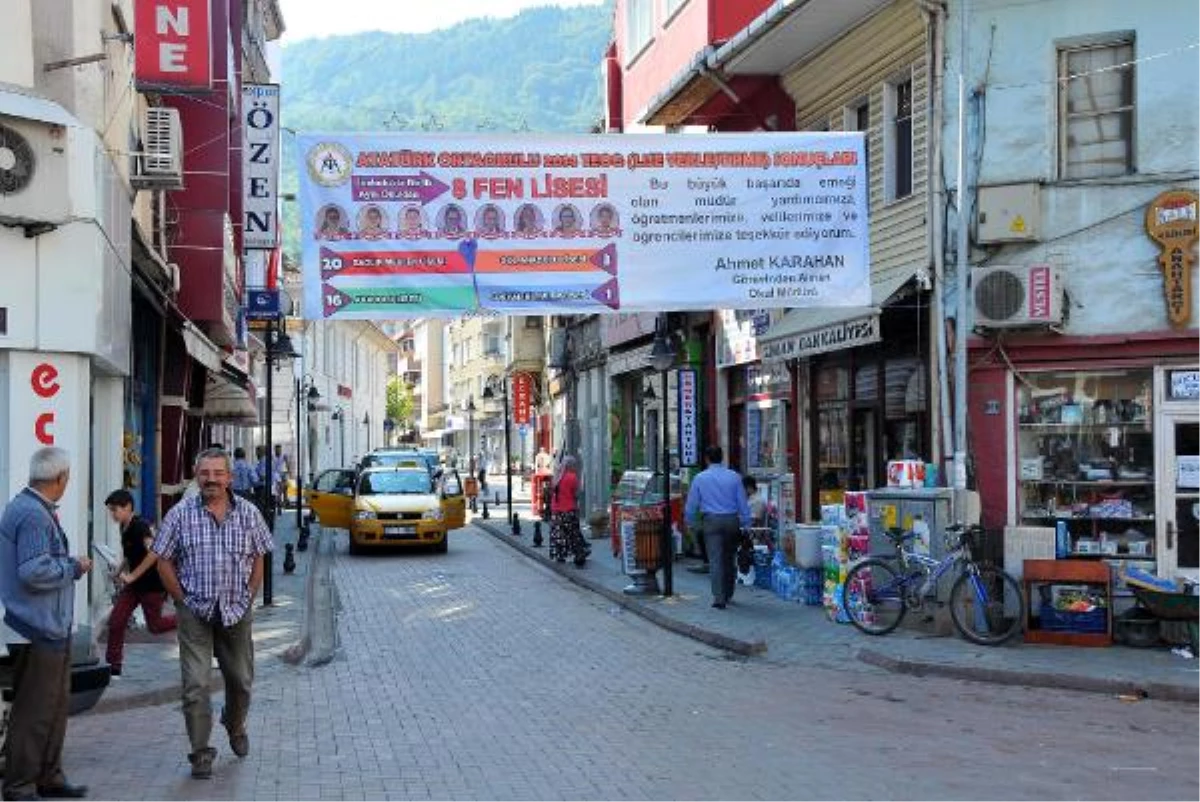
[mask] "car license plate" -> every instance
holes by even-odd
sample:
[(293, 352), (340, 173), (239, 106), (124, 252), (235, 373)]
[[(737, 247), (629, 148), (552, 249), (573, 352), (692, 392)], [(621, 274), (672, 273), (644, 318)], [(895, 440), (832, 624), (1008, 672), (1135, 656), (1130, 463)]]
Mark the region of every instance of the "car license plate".
[(383, 528), (385, 537), (400, 537), (402, 538), (415, 536), (415, 527), (409, 526), (388, 526)]

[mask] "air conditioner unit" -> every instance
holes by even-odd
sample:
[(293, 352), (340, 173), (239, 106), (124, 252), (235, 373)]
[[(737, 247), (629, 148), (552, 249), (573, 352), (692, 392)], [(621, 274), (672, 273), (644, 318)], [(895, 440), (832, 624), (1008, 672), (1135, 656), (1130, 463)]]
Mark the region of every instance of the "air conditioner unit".
[(162, 190), (179, 189), (183, 187), (183, 167), (182, 132), (178, 110), (164, 107), (150, 107), (145, 110), (142, 121), (142, 152), (135, 154), (134, 168), (131, 177), (131, 184), (138, 189), (157, 189)]
[(975, 326), (979, 328), (996, 329), (1061, 325), (1064, 321), (1064, 290), (1060, 273), (1055, 267), (1045, 264), (1018, 266), (996, 266), (972, 270), (972, 293), (975, 311)]
[(0, 114), (0, 224), (21, 226), (54, 225), (61, 223), (70, 217), (70, 153), (74, 142), (64, 126)]

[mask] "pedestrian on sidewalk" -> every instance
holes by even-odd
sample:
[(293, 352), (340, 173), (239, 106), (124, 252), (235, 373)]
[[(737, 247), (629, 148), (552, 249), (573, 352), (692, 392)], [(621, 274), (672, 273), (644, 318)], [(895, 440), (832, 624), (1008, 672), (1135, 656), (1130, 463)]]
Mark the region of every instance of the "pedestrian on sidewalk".
[(70, 784), (61, 770), (70, 690), (70, 645), (74, 604), (74, 584), (93, 569), (90, 558), (71, 556), (68, 539), (56, 513), (69, 481), (70, 461), (66, 451), (54, 447), (36, 450), (31, 459), (27, 486), (11, 500), (0, 519), (0, 599), (5, 609), (4, 622), (22, 641), (7, 644), (14, 667), (12, 683), (14, 697), (9, 711), (2, 796), (6, 800), (35, 800), (41, 798), (85, 798), (87, 787)]
[(134, 499), (127, 490), (119, 489), (109, 494), (104, 503), (113, 521), (119, 525), (124, 559), (123, 569), (118, 577), (121, 587), (109, 616), (106, 655), (112, 676), (121, 676), (123, 667), (124, 641), (129, 620), (138, 606), (142, 607), (148, 630), (154, 634), (161, 634), (175, 629), (177, 625), (175, 615), (162, 615), (162, 609), (166, 599), (166, 592), (157, 568), (157, 557), (150, 550), (153, 540), (152, 530), (144, 519), (134, 514)]
[(237, 495), (254, 501), (255, 488), (258, 484), (258, 475), (256, 470), (247, 458), (245, 448), (237, 447), (234, 451), (234, 457), (232, 483), (232, 489)]
[(570, 556), (576, 567), (583, 567), (590, 552), (590, 547), (583, 538), (579, 520), (577, 497), (580, 489), (576, 457), (568, 455), (562, 458), (551, 481), (551, 505), (550, 558), (562, 563)]
[(705, 451), (706, 467), (692, 482), (685, 507), (685, 516), (691, 525), (698, 526), (703, 534), (711, 564), (710, 581), (714, 608), (724, 609), (732, 597), (736, 583), (735, 560), (741, 529), (750, 527), (751, 514), (741, 476), (723, 465), (723, 450), (718, 446), (709, 446)]
[(273, 549), (272, 535), (258, 508), (230, 492), (232, 466), (227, 452), (209, 449), (198, 454), (195, 471), (203, 491), (198, 499), (176, 505), (167, 513), (153, 546), (162, 580), (177, 609), (178, 619), (183, 712), (191, 749), (192, 777), (211, 778), (216, 751), (208, 745), (213, 723), (208, 678), (214, 652), (225, 684), (225, 704), (221, 718), (234, 754), (243, 758), (249, 751), (246, 719), (251, 700), (254, 665), (252, 633), (252, 604), (263, 578), (263, 555)]

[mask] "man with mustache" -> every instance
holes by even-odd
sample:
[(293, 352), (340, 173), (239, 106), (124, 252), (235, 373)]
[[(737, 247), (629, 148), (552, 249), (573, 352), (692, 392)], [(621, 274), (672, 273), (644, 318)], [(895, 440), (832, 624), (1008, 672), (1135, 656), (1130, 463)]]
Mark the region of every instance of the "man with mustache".
[(225, 684), (225, 705), (221, 718), (234, 754), (242, 758), (250, 751), (246, 725), (254, 671), (252, 631), (252, 606), (263, 577), (263, 554), (273, 550), (272, 534), (256, 506), (231, 492), (232, 464), (226, 451), (210, 448), (197, 455), (194, 472), (201, 495), (180, 502), (167, 513), (151, 550), (157, 555), (160, 576), (177, 609), (184, 718), (191, 746), (192, 777), (211, 778), (216, 751), (208, 745), (213, 722), (208, 681), (214, 652)]

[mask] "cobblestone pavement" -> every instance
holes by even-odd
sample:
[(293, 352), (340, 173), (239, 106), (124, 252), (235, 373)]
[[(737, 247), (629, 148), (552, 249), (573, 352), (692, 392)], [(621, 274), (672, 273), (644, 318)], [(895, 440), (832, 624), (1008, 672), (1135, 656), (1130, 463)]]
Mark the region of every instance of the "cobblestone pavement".
[(70, 722), (65, 765), (73, 781), (91, 784), (94, 799), (587, 799), (1030, 798), (1197, 799), (1197, 711), (1191, 704), (1123, 701), (1108, 696), (902, 676), (859, 665), (849, 672), (735, 657), (665, 631), (547, 570), (473, 528), (452, 535), (449, 554), (346, 556), (343, 537), (333, 569), (340, 599), (340, 650), (332, 663), (316, 668), (279, 665), (260, 673), (250, 720), (251, 756), (234, 760), (220, 730), (213, 736), (220, 755), (213, 780), (195, 781), (188, 776), (183, 722), (175, 704), (80, 716)]

